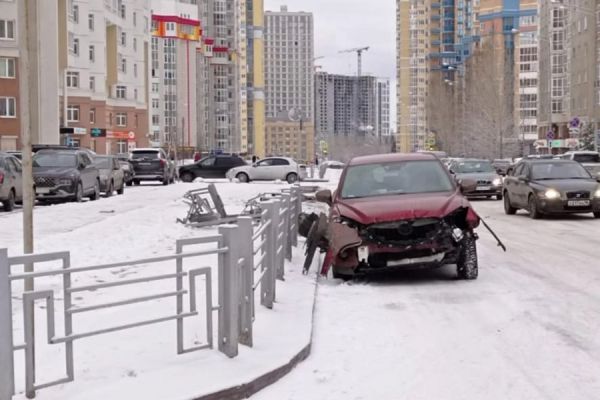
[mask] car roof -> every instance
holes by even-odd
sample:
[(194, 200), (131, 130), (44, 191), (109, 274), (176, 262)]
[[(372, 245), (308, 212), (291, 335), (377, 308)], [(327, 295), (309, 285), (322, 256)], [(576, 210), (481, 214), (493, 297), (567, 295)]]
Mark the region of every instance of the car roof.
[(539, 158), (537, 159), (523, 159), (522, 162), (533, 164), (556, 163), (561, 163), (580, 164), (577, 162), (572, 160), (562, 159)]
[(584, 150), (579, 150), (577, 151), (569, 151), (565, 153), (564, 154), (564, 155), (575, 154), (589, 154), (596, 155), (600, 153), (596, 151)]
[(380, 154), (363, 156), (355, 157), (347, 164), (351, 166), (358, 165), (362, 165), (380, 163), (384, 163), (404, 161), (424, 161), (439, 160), (439, 158), (432, 154), (428, 153), (388, 153), (384, 154)]
[(490, 161), (486, 159), (468, 158), (462, 158), (464, 159), (459, 159), (455, 161), (462, 162), (488, 162)]

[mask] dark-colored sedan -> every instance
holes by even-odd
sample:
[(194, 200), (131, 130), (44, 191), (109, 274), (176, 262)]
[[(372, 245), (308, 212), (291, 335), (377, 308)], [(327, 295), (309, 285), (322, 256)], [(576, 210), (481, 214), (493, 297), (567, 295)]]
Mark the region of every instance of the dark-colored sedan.
[(22, 201), (22, 167), (20, 161), (11, 154), (0, 152), (0, 201), (5, 211), (12, 211), (16, 202)]
[(159, 181), (166, 185), (175, 181), (175, 167), (173, 162), (169, 160), (165, 151), (160, 148), (150, 148), (146, 149), (136, 149), (132, 151), (129, 160), (133, 168), (135, 175), (133, 180), (134, 184), (139, 185), (141, 181)]
[(183, 166), (179, 168), (179, 176), (182, 181), (187, 182), (192, 182), (197, 178), (225, 178), (228, 171), (233, 168), (247, 165), (245, 161), (239, 156), (234, 154), (222, 154), (206, 157), (193, 164)]
[(498, 175), (495, 169), (488, 160), (470, 159), (457, 159), (450, 162), (449, 171), (459, 180), (469, 179), (477, 182), (477, 186), (475, 191), (468, 194), (468, 197), (485, 197), (489, 198), (495, 196), (497, 200), (502, 200), (502, 177)]
[(545, 215), (554, 214), (593, 213), (595, 218), (600, 218), (600, 185), (579, 162), (565, 160), (524, 160), (518, 163), (505, 179), (504, 184), (504, 207), (506, 214), (513, 215), (519, 209), (528, 210), (531, 218), (536, 219), (541, 218)]
[(331, 266), (335, 277), (346, 279), (358, 273), (396, 269), (436, 268), (446, 264), (456, 264), (459, 279), (476, 279), (478, 274), (478, 266), (475, 229), (481, 221), (463, 194), (475, 189), (475, 181), (456, 182), (443, 165), (433, 154), (408, 154), (388, 154), (353, 158), (345, 169), (334, 194), (327, 190), (317, 192), (317, 200), (330, 204), (330, 223), (327, 235), (329, 243), (322, 271), (325, 275)]
[(94, 165), (92, 159), (87, 151), (77, 150), (45, 150), (36, 152), (33, 158), (33, 174), (36, 196), (39, 201), (74, 200), (80, 202), (84, 197), (88, 197), (92, 200), (97, 200), (100, 196), (100, 182), (98, 169)]
[(125, 185), (124, 173), (116, 157), (108, 155), (110, 156), (96, 156), (94, 160), (94, 165), (99, 169), (100, 183), (100, 190), (104, 193), (106, 197), (111, 197), (115, 190), (120, 195), (124, 193)]

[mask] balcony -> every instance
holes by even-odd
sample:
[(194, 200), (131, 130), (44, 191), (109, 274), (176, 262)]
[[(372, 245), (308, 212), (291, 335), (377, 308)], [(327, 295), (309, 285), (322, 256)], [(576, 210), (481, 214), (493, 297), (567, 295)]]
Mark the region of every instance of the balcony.
[(431, 16), (431, 20), (434, 21), (439, 21), (441, 19), (440, 15), (434, 15), (436, 14), (432, 15)]
[(432, 46), (440, 46), (441, 42), (439, 39), (435, 39), (437, 40), (432, 40), (431, 42)]
[(435, 2), (431, 3), (431, 9), (440, 9), (441, 5), (439, 2)]
[(435, 34), (439, 35), (441, 31), (440, 28), (431, 28), (431, 34)]

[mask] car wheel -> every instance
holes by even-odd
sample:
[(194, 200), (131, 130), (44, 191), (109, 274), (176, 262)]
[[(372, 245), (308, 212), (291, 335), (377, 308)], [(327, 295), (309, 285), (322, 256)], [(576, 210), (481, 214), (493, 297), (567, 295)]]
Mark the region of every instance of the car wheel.
[(183, 182), (190, 183), (194, 181), (195, 179), (195, 175), (189, 172), (184, 172), (180, 177)]
[(133, 185), (133, 181), (131, 180), (126, 182), (126, 186), (132, 186)]
[(534, 219), (538, 219), (542, 218), (542, 214), (539, 210), (537, 202), (534, 195), (530, 195), (529, 197), (528, 204), (528, 209), (530, 217), (530, 218)]
[(141, 180), (134, 180), (133, 183), (137, 186), (139, 186), (141, 182), (139, 181)]
[(3, 201), (3, 207), (4, 211), (8, 212), (13, 211), (15, 204), (15, 193), (13, 189), (12, 188), (9, 192), (7, 200)]
[(476, 241), (472, 233), (468, 232), (462, 240), (459, 256), (457, 262), (457, 274), (459, 279), (468, 280), (473, 280), (478, 278), (478, 261), (476, 245)]
[(295, 173), (289, 173), (286, 177), (286, 181), (290, 184), (292, 184), (298, 181), (298, 175)]
[(503, 195), (501, 194), (499, 194), (495, 196), (497, 198), (495, 199), (499, 201), (503, 199)]
[(114, 189), (114, 183), (111, 181), (108, 187), (105, 195), (107, 196), (105, 197), (111, 197), (113, 195)]
[(82, 202), (83, 200), (83, 187), (81, 183), (78, 183), (74, 200), (77, 202)]
[(124, 194), (125, 186), (125, 182), (123, 182), (120, 189), (117, 190), (117, 194), (120, 195)]
[(594, 218), (599, 219), (600, 219), (600, 212), (595, 212), (593, 213), (594, 217)]
[(245, 173), (238, 173), (236, 176), (239, 182), (244, 183), (248, 183), (249, 181), (249, 176)]
[(100, 186), (98, 181), (96, 181), (94, 186), (94, 190), (93, 194), (88, 198), (93, 201), (100, 199)]
[(504, 208), (505, 214), (510, 215), (515, 215), (517, 210), (517, 209), (512, 206), (510, 201), (509, 196), (507, 192), (505, 192), (504, 197)]
[(170, 178), (167, 176), (163, 176), (162, 183), (165, 186), (169, 185), (170, 182)]
[(332, 274), (334, 279), (340, 279), (344, 281), (348, 281), (353, 279), (354, 277), (353, 275), (337, 272), (335, 265), (332, 268)]

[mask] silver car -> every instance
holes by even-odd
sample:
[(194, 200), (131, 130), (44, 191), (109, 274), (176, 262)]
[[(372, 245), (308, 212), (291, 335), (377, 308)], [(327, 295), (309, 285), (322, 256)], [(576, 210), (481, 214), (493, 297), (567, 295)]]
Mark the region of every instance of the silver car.
[(0, 202), (2, 203), (4, 211), (12, 211), (16, 202), (22, 202), (22, 167), (20, 161), (14, 156), (0, 151)]
[(116, 157), (112, 156), (96, 156), (94, 160), (94, 165), (98, 168), (100, 181), (100, 191), (104, 193), (106, 197), (112, 196), (114, 191), (116, 191), (120, 195), (124, 193), (125, 185), (124, 171)]
[(230, 180), (236, 179), (240, 182), (245, 183), (256, 180), (282, 180), (290, 183), (294, 183), (301, 179), (302, 173), (299, 165), (293, 159), (285, 157), (271, 157), (260, 160), (252, 165), (241, 166), (230, 169), (225, 176)]

